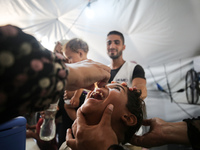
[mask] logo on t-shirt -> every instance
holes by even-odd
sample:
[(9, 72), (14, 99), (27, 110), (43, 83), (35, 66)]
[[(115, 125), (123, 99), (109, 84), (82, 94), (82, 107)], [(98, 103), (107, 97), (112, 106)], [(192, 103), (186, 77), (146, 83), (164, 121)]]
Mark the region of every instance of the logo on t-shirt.
[(120, 78), (122, 79), (118, 79), (115, 81), (120, 82), (128, 82), (128, 79), (126, 78)]

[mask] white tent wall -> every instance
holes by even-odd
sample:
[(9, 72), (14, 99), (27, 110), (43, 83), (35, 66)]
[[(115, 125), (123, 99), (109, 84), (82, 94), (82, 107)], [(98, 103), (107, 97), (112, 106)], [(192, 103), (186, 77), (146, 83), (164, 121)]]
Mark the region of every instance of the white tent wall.
[[(197, 104), (189, 104), (186, 97), (186, 92), (190, 92), (190, 87), (186, 88), (186, 75), (189, 70), (193, 68), (195, 68), (194, 65), (196, 66), (194, 62), (199, 61), (200, 57), (199, 56), (197, 57), (180, 60), (165, 64), (157, 66), (145, 68), (145, 71), (147, 80), (147, 84), (148, 96), (145, 101), (147, 106), (147, 112), (148, 118), (157, 117), (163, 118), (167, 121), (180, 121), (185, 118), (195, 117), (199, 115), (200, 113), (199, 107), (200, 103), (200, 101), (197, 102)], [(158, 89), (157, 84), (158, 84), (167, 92), (162, 92), (162, 91)], [(176, 92), (181, 89), (182, 89), (182, 92)], [(199, 70), (195, 70), (196, 72)]]
[[(125, 60), (130, 61), (135, 61), (143, 66), (146, 73), (148, 96), (145, 101), (147, 106), (148, 118), (155, 117), (160, 117), (167, 121), (179, 121), (185, 118), (196, 116), (200, 114), (199, 105), (195, 105), (187, 104), (186, 95), (185, 91), (180, 93), (172, 93), (173, 100), (165, 93), (158, 90), (156, 86), (156, 81), (168, 92), (167, 79), (171, 90), (173, 92), (185, 87), (185, 76), (188, 70), (194, 67), (192, 60), (197, 59), (200, 54), (200, 0), (91, 0), (90, 8), (94, 11), (94, 18), (88, 18), (85, 12), (88, 4), (88, 0), (8, 0), (0, 0), (0, 25), (10, 24), (17, 25), (25, 31), (35, 36), (48, 49), (53, 50), (56, 41), (78, 37), (86, 41), (89, 45), (89, 58), (107, 65), (111, 62), (106, 51), (106, 37), (108, 32), (112, 30), (117, 30), (124, 33), (126, 48), (123, 54)], [(197, 61), (197, 68), (200, 68), (199, 61)]]
[(68, 0), (44, 0), (40, 1), (30, 0), (24, 0), (20, 1), (14, 0), (8, 0), (6, 1), (0, 0), (0, 24), (2, 25), (10, 23), (18, 26), (22, 28), (27, 32), (33, 34), (39, 41), (43, 41), (44, 46), (52, 50), (55, 42), (61, 39), (70, 39), (75, 37), (79, 37), (85, 40), (89, 44), (90, 48), (89, 57), (97, 61), (107, 64), (109, 64), (109, 59), (106, 53), (106, 34), (111, 30), (119, 30), (124, 34), (126, 41), (126, 49), (124, 52), (124, 58), (129, 61), (132, 60), (136, 61), (144, 66), (161, 64), (176, 60), (195, 56), (200, 54), (199, 50), (200, 38), (200, 17), (199, 15), (200, 1), (196, 0), (189, 1), (187, 0), (146, 0), (105, 0), (91, 1), (91, 8), (94, 12), (94, 18), (90, 19), (86, 16), (85, 12), (88, 0), (78, 0), (74, 1)]

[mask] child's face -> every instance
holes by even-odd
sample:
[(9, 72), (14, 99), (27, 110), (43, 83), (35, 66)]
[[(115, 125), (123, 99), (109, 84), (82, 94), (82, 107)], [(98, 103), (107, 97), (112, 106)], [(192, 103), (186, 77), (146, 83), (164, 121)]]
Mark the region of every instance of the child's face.
[(67, 59), (68, 59), (68, 63), (74, 63), (78, 62), (82, 60), (79, 52), (74, 52), (70, 49), (69, 48), (65, 49), (65, 50), (64, 54)]
[(127, 114), (128, 110), (126, 107), (127, 101), (128, 101), (127, 96), (127, 87), (120, 85), (122, 84), (116, 83), (112, 83), (114, 84), (109, 84), (105, 87), (103, 88), (99, 88), (89, 93), (88, 94), (83, 105), (80, 108), (83, 114), (85, 115), (87, 123), (90, 124), (97, 124), (100, 120), (104, 111), (108, 104), (113, 104), (114, 106), (114, 110), (112, 114), (112, 123), (114, 124), (119, 122), (122, 115), (123, 116), (126, 112)]

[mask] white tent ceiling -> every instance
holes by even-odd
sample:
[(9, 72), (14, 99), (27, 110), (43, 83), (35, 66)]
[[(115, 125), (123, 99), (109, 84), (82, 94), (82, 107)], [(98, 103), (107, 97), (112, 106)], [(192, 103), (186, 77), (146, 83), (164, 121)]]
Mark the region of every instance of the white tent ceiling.
[(94, 12), (94, 17), (91, 19), (87, 17), (85, 13), (88, 0), (5, 0), (0, 0), (0, 25), (11, 23), (22, 28), (27, 32), (33, 34), (38, 40), (48, 42), (45, 46), (52, 50), (55, 42), (62, 39), (70, 39), (75, 37), (79, 37), (88, 42), (90, 48), (89, 57), (97, 61), (107, 64), (109, 64), (109, 59), (106, 53), (106, 34), (112, 30), (119, 30), (125, 35), (126, 49), (124, 52), (124, 58), (127, 60), (134, 60), (143, 65), (148, 65), (161, 64), (179, 59), (191, 57), (200, 54), (199, 50), (200, 40), (200, 0), (147, 0), (101, 0), (91, 1), (90, 7)]
[[(106, 36), (109, 31), (114, 30), (120, 31), (124, 34), (125, 38), (126, 49), (123, 54), (125, 59), (129, 61), (136, 61), (145, 68), (147, 80), (147, 86), (149, 95), (147, 101), (149, 116), (158, 116), (166, 119), (175, 121), (179, 120), (183, 117), (188, 117), (187, 113), (183, 112), (181, 117), (172, 115), (171, 119), (167, 114), (172, 113), (174, 114), (178, 111), (182, 111), (177, 104), (171, 103), (169, 97), (162, 93), (156, 92), (155, 80), (159, 82), (163, 87), (167, 89), (167, 78), (172, 90), (176, 90), (185, 86), (184, 79), (186, 71), (191, 68), (191, 65), (184, 68), (185, 64), (189, 64), (190, 60), (194, 57), (200, 55), (200, 0), (91, 0), (90, 8), (94, 13), (94, 18), (88, 18), (86, 12), (88, 0), (0, 0), (0, 25), (10, 24), (17, 25), (25, 31), (33, 35), (49, 49), (52, 50), (56, 41), (78, 37), (83, 39), (88, 43), (90, 48), (89, 53), (89, 58), (108, 65), (110, 60), (106, 52)], [(183, 104), (184, 109), (190, 112), (191, 115), (195, 114), (200, 114), (198, 107), (185, 105)], [(181, 102), (186, 102), (185, 93), (181, 95), (175, 94), (174, 99)], [(160, 111), (156, 112), (155, 107), (162, 109), (162, 114)], [(149, 70), (149, 66), (153, 72), (153, 76)], [(166, 74), (166, 69), (168, 72), (168, 77)], [(179, 70), (174, 73), (173, 70)], [(163, 66), (166, 66), (165, 71)]]

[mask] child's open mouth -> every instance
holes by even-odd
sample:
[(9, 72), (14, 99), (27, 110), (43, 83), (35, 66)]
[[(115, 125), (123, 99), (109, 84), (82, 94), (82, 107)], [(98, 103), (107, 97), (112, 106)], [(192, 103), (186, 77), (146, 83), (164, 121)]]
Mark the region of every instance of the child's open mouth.
[(100, 90), (97, 90), (93, 91), (93, 92), (90, 96), (90, 98), (93, 98), (99, 100), (104, 100), (105, 98), (105, 97), (103, 93), (104, 92), (98, 91)]

